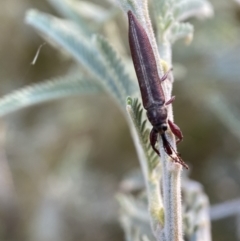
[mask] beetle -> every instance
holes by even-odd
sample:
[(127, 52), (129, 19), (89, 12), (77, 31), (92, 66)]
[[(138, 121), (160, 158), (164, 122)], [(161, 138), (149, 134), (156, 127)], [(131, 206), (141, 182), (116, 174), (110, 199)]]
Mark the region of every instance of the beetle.
[(168, 113), (167, 106), (173, 102), (175, 98), (174, 96), (170, 98), (171, 99), (166, 102), (164, 92), (162, 86), (162, 82), (168, 78), (169, 73), (171, 69), (164, 74), (162, 78), (159, 77), (158, 72), (156, 61), (152, 47), (147, 34), (143, 27), (131, 11), (128, 11), (129, 29), (129, 42), (131, 54), (140, 89), (143, 105), (147, 112), (148, 121), (149, 120), (153, 127), (150, 133), (150, 142), (152, 147), (157, 154), (160, 155), (159, 151), (155, 146), (159, 133), (162, 139), (163, 145), (165, 151), (174, 161), (179, 163), (188, 169), (188, 166), (184, 162), (180, 156), (180, 154), (175, 151), (168, 141), (165, 133), (169, 128), (177, 138), (177, 143), (179, 143), (183, 138), (182, 132), (178, 126), (170, 120), (168, 118)]

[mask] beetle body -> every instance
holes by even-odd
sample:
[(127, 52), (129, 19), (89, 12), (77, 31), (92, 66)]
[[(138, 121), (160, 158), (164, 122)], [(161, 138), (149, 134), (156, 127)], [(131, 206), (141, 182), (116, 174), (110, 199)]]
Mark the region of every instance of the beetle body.
[[(128, 12), (129, 26), (129, 43), (134, 66), (138, 81), (142, 99), (143, 105), (147, 112), (148, 121), (149, 120), (153, 127), (150, 134), (150, 142), (152, 147), (158, 155), (159, 153), (155, 146), (159, 134), (160, 134), (163, 142), (163, 146), (167, 154), (172, 157), (173, 160), (181, 164), (187, 168), (187, 166), (182, 160), (178, 153), (176, 153), (167, 140), (165, 133), (169, 126), (172, 131), (178, 138), (178, 142), (182, 140), (183, 136), (179, 127), (168, 119), (167, 105), (172, 103), (174, 99), (174, 96), (168, 101), (166, 103), (164, 92), (162, 87), (162, 83), (168, 76), (168, 71), (161, 79), (159, 76), (156, 62), (154, 53), (146, 31), (131, 11)], [(173, 157), (173, 153), (175, 153), (177, 157)]]

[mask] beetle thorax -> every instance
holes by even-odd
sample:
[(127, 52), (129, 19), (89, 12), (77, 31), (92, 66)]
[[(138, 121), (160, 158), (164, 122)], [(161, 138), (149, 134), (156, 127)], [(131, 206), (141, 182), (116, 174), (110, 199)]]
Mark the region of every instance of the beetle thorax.
[(153, 107), (148, 109), (147, 112), (147, 116), (150, 122), (154, 128), (161, 133), (165, 132), (167, 129), (167, 108), (164, 106), (160, 106), (162, 107), (156, 106), (158, 107)]

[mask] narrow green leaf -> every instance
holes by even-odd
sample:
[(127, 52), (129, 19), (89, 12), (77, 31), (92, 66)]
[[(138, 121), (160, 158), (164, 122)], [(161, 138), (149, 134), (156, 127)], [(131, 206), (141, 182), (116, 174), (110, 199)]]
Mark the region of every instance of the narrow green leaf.
[[(159, 162), (157, 154), (153, 151), (149, 142), (149, 136), (150, 130), (146, 128), (141, 128), (144, 127), (147, 120), (145, 118), (142, 122), (141, 118), (143, 109), (142, 108), (137, 98), (133, 100), (129, 101), (129, 96), (128, 101), (127, 110), (131, 118), (132, 122), (136, 129), (140, 143), (144, 152), (146, 158), (148, 163), (148, 168), (150, 172), (154, 169)], [(153, 161), (157, 158), (158, 162)]]
[(78, 9), (76, 6), (77, 2), (76, 1), (68, 0), (48, 0), (53, 7), (63, 16), (76, 22), (79, 27), (86, 35), (90, 36), (92, 32), (90, 30), (86, 22), (76, 9)]
[(132, 105), (133, 104), (132, 99), (131, 97), (127, 97), (127, 105)]
[(175, 23), (172, 27), (170, 36), (169, 38), (172, 43), (173, 43), (182, 38), (185, 38), (188, 43), (191, 42), (192, 38), (193, 38), (193, 34), (194, 30), (193, 25), (192, 25), (189, 23)]
[(161, 16), (163, 19), (168, 11), (169, 4), (168, 1), (164, 0), (154, 0), (152, 1), (153, 3), (153, 7), (155, 14), (157, 20), (158, 20), (160, 16)]
[(213, 8), (209, 1), (205, 0), (180, 0), (182, 1), (178, 1), (174, 8), (173, 7), (174, 16), (178, 21), (182, 21), (187, 19), (191, 17), (203, 17), (201, 18), (207, 17), (211, 17), (213, 14)]
[(141, 128), (141, 132), (143, 132), (146, 127), (147, 120), (144, 120), (142, 123)]
[(122, 95), (118, 87), (109, 73), (106, 65), (102, 61), (99, 51), (95, 48), (93, 43), (92, 43), (91, 39), (86, 39), (79, 31), (78, 27), (72, 23), (68, 21), (59, 19), (50, 15), (42, 13), (36, 10), (30, 10), (27, 14), (26, 18), (26, 22), (31, 25), (35, 28), (43, 33), (49, 38), (49, 37), (61, 46), (80, 62), (95, 78), (101, 81), (101, 82), (111, 95), (115, 97), (115, 98), (121, 106), (125, 105), (125, 99)]
[(42, 83), (29, 86), (23, 88), (13, 92), (1, 98), (0, 99), (0, 116), (3, 116), (12, 112), (31, 105), (38, 104), (49, 101), (62, 98), (64, 97), (82, 94), (91, 94), (101, 92), (103, 92), (103, 90), (99, 84), (92, 80), (83, 77), (79, 74), (71, 75), (73, 74), (46, 81)]
[(87, 1), (65, 0), (48, 0), (55, 8), (58, 12), (64, 16), (69, 19), (71, 19), (74, 21), (83, 28), (89, 33), (91, 33), (88, 28), (85, 27), (89, 25), (85, 19), (90, 19), (94, 21), (94, 23), (98, 25), (105, 21), (109, 16), (113, 14), (112, 11), (110, 11), (92, 2)]
[(115, 80), (116, 79), (117, 84), (122, 93), (124, 97), (131, 95), (135, 92), (137, 88), (136, 84), (129, 76), (126, 72), (125, 67), (122, 60), (114, 49), (109, 43), (106, 39), (101, 36), (98, 35), (96, 38), (96, 42), (98, 47), (101, 52), (103, 57), (107, 64), (109, 71), (110, 69), (113, 74)]

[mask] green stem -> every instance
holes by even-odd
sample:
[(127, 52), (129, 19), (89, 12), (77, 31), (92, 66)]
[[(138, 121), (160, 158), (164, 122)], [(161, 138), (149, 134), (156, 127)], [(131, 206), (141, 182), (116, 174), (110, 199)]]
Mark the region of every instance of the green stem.
[[(182, 215), (181, 192), (181, 172), (182, 168), (180, 164), (173, 162), (166, 153), (163, 147), (162, 141), (159, 135), (159, 140), (161, 158), (162, 162), (162, 184), (163, 192), (164, 214), (165, 219), (164, 226), (164, 232), (166, 240), (177, 241), (183, 241), (182, 232)], [(159, 44), (159, 50), (161, 58), (168, 64), (169, 68), (172, 67), (172, 50), (171, 43), (167, 41), (164, 41)], [(169, 76), (169, 80), (164, 82), (163, 86), (166, 100), (170, 99), (172, 90), (173, 82), (173, 75)], [(174, 136), (172, 133), (168, 133), (167, 138), (170, 144), (176, 152), (176, 141)], [(172, 104), (168, 108), (168, 118), (173, 121), (173, 113)]]
[[(162, 199), (160, 192), (160, 185), (159, 178), (160, 180), (159, 172), (155, 171), (152, 171), (144, 152), (142, 144), (138, 141), (142, 139), (138, 136), (138, 133), (132, 124), (131, 122), (129, 125), (131, 128), (130, 130), (132, 135), (137, 152), (138, 158), (140, 162), (141, 169), (143, 173), (145, 183), (147, 191), (148, 203), (148, 207), (150, 215), (151, 225), (154, 235), (159, 229), (163, 230), (164, 220), (163, 202)], [(131, 119), (134, 121), (134, 117), (131, 108), (127, 108), (127, 110)], [(158, 241), (164, 241), (162, 237), (158, 239), (156, 235), (155, 235)], [(136, 125), (136, 123), (133, 124)]]
[(160, 57), (161, 55), (161, 59), (162, 59), (168, 63), (170, 66), (172, 63), (172, 47), (170, 42), (165, 40), (161, 40), (158, 46)]
[(166, 154), (164, 150), (161, 147), (161, 155), (163, 156), (162, 161), (162, 168), (163, 182), (162, 180), (163, 188), (164, 211), (165, 222), (164, 223), (164, 232), (166, 240), (177, 241), (182, 241), (182, 227), (181, 194), (180, 175), (182, 167), (178, 164), (172, 162)]
[[(180, 175), (182, 167), (178, 164), (172, 162), (166, 154), (162, 145), (161, 138), (159, 138), (160, 142), (160, 147), (162, 166), (162, 180), (163, 192), (164, 214), (164, 227), (162, 231), (160, 225), (159, 227), (160, 231), (158, 236), (155, 235), (158, 240), (166, 239), (168, 241), (182, 241), (182, 222), (181, 199), (181, 184)], [(169, 66), (169, 68), (172, 67), (172, 50), (170, 42), (164, 40), (160, 45), (158, 49), (156, 40), (153, 31), (151, 23), (149, 16), (146, 0), (142, 0), (146, 2), (145, 3), (141, 15), (144, 17), (143, 22), (144, 23), (155, 54), (156, 60), (158, 66), (159, 76), (162, 76), (162, 68), (160, 60), (160, 56)], [(163, 87), (165, 95), (167, 101), (171, 96), (173, 80), (173, 76), (170, 75), (170, 81), (165, 81)], [(170, 143), (172, 147), (176, 150), (175, 138), (170, 132), (167, 136)], [(169, 106), (168, 111), (168, 118), (173, 121), (173, 115), (172, 106)], [(154, 190), (148, 194), (153, 196), (160, 192), (160, 189)], [(153, 219), (154, 219), (154, 215), (151, 215)], [(160, 180), (157, 181), (160, 183)]]

